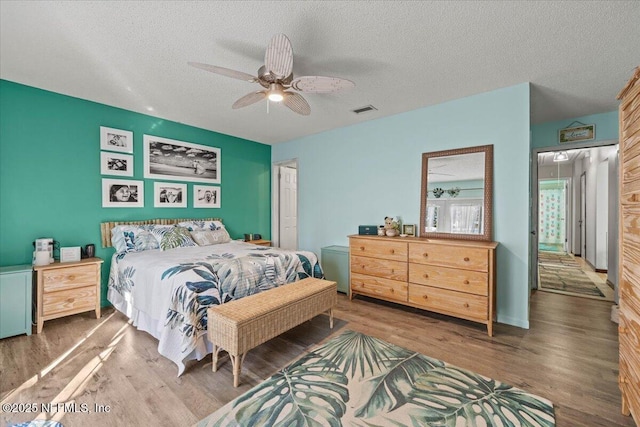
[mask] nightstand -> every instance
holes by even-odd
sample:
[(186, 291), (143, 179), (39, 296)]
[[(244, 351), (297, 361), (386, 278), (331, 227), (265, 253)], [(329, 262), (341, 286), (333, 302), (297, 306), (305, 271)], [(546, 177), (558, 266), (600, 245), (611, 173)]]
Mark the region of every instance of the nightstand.
[(31, 265), (14, 266), (0, 267), (0, 338), (8, 337), (23, 334), (31, 335), (32, 331), (32, 279), (33, 273)]
[(95, 311), (96, 318), (100, 318), (100, 287), (102, 258), (88, 258), (80, 261), (63, 263), (57, 262), (47, 265), (33, 267), (37, 277), (37, 286), (36, 333), (41, 333), (44, 321), (88, 311)]
[(255, 245), (266, 246), (268, 247), (271, 246), (271, 242), (270, 240), (258, 239), (260, 240), (255, 240), (247, 241), (247, 243), (250, 243)]

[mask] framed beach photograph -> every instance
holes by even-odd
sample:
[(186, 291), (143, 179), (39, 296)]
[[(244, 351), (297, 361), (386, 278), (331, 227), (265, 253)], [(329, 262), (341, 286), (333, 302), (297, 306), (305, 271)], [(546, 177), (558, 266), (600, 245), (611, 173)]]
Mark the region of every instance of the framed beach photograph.
[(161, 208), (183, 208), (187, 207), (187, 184), (163, 182), (154, 182), (154, 207)]
[(402, 234), (406, 234), (408, 236), (415, 236), (416, 234), (416, 225), (412, 224), (403, 224), (402, 227)]
[(102, 150), (101, 155), (101, 174), (104, 175), (130, 176), (134, 176), (133, 167), (133, 155), (108, 152)]
[(220, 149), (213, 147), (174, 140), (148, 135), (144, 135), (143, 139), (144, 167), (144, 177), (149, 178), (209, 183), (219, 185), (221, 176), (220, 159)]
[(221, 191), (220, 187), (215, 186), (193, 185), (193, 208), (220, 208), (220, 191)]
[(126, 153), (133, 153), (133, 132), (100, 126), (100, 146), (102, 150), (121, 152)]
[(102, 179), (102, 207), (120, 207), (125, 208), (140, 207), (144, 207), (144, 185), (143, 181), (136, 180)]

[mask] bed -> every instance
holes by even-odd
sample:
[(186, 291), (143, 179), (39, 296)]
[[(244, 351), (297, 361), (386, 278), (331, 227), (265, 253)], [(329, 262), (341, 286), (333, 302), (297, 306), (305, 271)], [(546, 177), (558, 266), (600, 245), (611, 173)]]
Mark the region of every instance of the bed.
[[(147, 332), (159, 340), (158, 352), (178, 365), (178, 375), (183, 374), (188, 360), (199, 360), (212, 352), (212, 346), (207, 337), (207, 308), (308, 277), (324, 278), (316, 254), (306, 251), (293, 251), (255, 245), (226, 238), (208, 245), (184, 244), (170, 248), (161, 246), (169, 233), (188, 230), (196, 243), (203, 243), (197, 233), (209, 235), (227, 234), (219, 218), (155, 220), (101, 224), (103, 247), (116, 246), (116, 252), (112, 257), (109, 277), (107, 298), (114, 307), (128, 317), (136, 328)], [(150, 242), (161, 242), (159, 248), (138, 246), (143, 237)]]

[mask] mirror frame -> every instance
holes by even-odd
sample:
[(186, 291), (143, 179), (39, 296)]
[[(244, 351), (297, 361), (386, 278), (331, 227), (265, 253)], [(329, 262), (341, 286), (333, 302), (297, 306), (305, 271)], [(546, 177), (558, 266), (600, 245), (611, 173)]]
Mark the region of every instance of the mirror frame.
[[(449, 239), (461, 240), (492, 241), (492, 208), (493, 204), (492, 200), (493, 186), (493, 145), (480, 146), (423, 153), (422, 156), (422, 183), (419, 234), (420, 237), (425, 237)], [(428, 232), (424, 231), (424, 227), (426, 218), (426, 206), (428, 182), (428, 161), (430, 158), (450, 156), (473, 153), (485, 152), (484, 183), (484, 213), (483, 234), (468, 234), (433, 232)]]

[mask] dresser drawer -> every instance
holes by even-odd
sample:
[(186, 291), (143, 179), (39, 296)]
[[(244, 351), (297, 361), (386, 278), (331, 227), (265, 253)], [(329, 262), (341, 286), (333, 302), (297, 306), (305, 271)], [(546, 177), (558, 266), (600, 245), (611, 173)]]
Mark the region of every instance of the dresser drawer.
[(407, 283), (403, 282), (353, 273), (351, 276), (351, 293), (362, 294), (391, 301), (403, 302), (407, 303)]
[(438, 244), (420, 243), (411, 243), (409, 246), (409, 262), (459, 268), (487, 272), (489, 268), (489, 253), (488, 249), (459, 246), (447, 246)]
[(485, 296), (488, 296), (488, 273), (434, 266), (423, 264), (409, 264), (409, 282), (468, 293)]
[(45, 293), (55, 291), (93, 285), (94, 287), (98, 280), (98, 269), (93, 265), (82, 265), (77, 266), (47, 270), (42, 272), (43, 285)]
[(389, 260), (402, 261), (407, 262), (407, 243), (398, 241), (381, 240), (350, 238), (350, 252), (352, 256), (360, 256), (378, 258)]
[(633, 362), (626, 359), (630, 351), (634, 351), (637, 352), (637, 349), (625, 349), (625, 351), (620, 353), (619, 370), (619, 375), (618, 380), (620, 389), (627, 400), (627, 402), (633, 414), (640, 414), (640, 399), (636, 398), (640, 395), (640, 379), (630, 366)]
[(621, 310), (619, 314), (619, 324), (618, 328), (619, 336), (620, 355), (625, 358), (635, 372), (635, 377), (640, 378), (640, 348), (640, 314), (634, 313), (633, 311)]
[(485, 321), (488, 319), (488, 298), (482, 296), (474, 295), (443, 289), (413, 284), (409, 284), (409, 302), (418, 307), (445, 314), (449, 314), (469, 319)]
[(77, 312), (91, 310), (95, 308), (96, 304), (96, 285), (86, 287), (64, 290), (56, 292), (51, 292), (43, 294), (43, 316), (46, 317), (58, 314), (67, 313), (71, 314)]
[(407, 263), (398, 261), (374, 258), (370, 258), (362, 256), (354, 256), (352, 255), (350, 260), (351, 262), (351, 272), (386, 278), (396, 280), (407, 281)]

